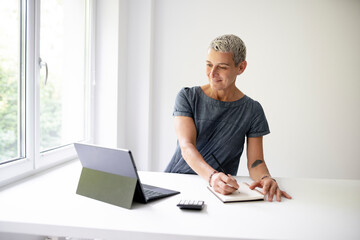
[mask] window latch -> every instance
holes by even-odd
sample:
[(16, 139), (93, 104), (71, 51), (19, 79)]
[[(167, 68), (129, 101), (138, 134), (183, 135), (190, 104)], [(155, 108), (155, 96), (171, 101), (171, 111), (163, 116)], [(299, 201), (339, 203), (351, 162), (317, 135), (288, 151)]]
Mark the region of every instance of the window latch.
[(45, 66), (46, 73), (44, 82), (44, 86), (46, 86), (48, 78), (48, 67), (47, 63), (40, 58), (39, 59), (39, 63), (40, 69)]

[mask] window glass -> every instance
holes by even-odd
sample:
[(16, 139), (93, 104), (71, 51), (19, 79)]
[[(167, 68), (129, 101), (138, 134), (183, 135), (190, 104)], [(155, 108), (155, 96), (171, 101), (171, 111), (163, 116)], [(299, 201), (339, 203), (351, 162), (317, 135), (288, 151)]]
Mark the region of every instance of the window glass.
[(40, 78), (40, 151), (44, 151), (82, 140), (85, 136), (85, 101), (86, 93), (85, 75), (86, 31), (85, 0), (45, 0), (41, 1), (40, 20), (40, 57), (39, 61), (41, 61)]
[(19, 158), (21, 154), (21, 138), (20, 134), (22, 133), (21, 124), (21, 108), (20, 93), (21, 73), (20, 69), (21, 65), (21, 45), (21, 26), (20, 5), (20, 1), (12, 1), (0, 0), (0, 73), (0, 163), (13, 159)]

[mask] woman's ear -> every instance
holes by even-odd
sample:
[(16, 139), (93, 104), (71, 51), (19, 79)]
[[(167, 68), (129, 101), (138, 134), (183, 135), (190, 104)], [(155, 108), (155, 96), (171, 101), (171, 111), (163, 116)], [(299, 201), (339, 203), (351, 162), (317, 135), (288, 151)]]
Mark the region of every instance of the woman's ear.
[(242, 74), (245, 70), (247, 66), (247, 61), (244, 60), (244, 61), (239, 64), (238, 69), (238, 75)]

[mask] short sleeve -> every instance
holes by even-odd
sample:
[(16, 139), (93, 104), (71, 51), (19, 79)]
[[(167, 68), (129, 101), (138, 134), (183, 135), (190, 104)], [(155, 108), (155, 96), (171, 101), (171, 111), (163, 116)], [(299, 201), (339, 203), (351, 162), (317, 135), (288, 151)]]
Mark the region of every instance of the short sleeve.
[(175, 102), (173, 116), (185, 116), (193, 118), (193, 111), (191, 105), (190, 97), (189, 92), (190, 89), (188, 88), (182, 88), (178, 94), (177, 94)]
[(246, 135), (248, 136), (246, 137), (258, 137), (263, 136), (270, 133), (270, 131), (266, 117), (263, 109), (259, 102), (255, 101), (254, 101), (252, 117), (250, 128)]

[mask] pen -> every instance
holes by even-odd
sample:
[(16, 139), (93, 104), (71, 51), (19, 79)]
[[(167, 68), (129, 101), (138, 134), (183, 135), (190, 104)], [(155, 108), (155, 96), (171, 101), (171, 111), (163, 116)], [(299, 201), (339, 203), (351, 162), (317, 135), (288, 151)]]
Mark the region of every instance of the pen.
[[(211, 155), (217, 163), (222, 171), (225, 175), (228, 175), (226, 171), (224, 169), (220, 163), (214, 155), (215, 154), (211, 154)], [(227, 184), (228, 185), (231, 187), (236, 188), (234, 189), (239, 189), (234, 187), (234, 186)]]
[(220, 163), (214, 155), (215, 154), (211, 154), (211, 155), (217, 163), (222, 171), (225, 175), (228, 175), (221, 165)]

